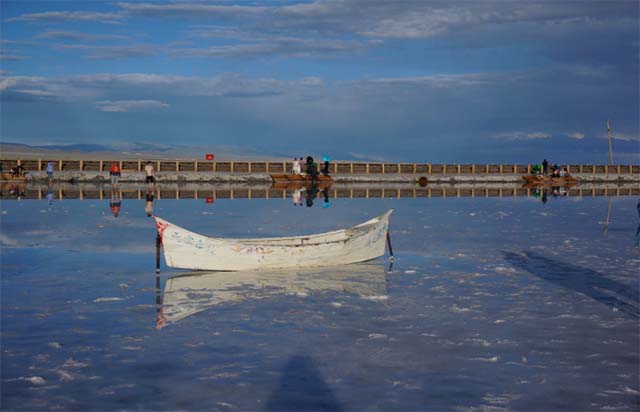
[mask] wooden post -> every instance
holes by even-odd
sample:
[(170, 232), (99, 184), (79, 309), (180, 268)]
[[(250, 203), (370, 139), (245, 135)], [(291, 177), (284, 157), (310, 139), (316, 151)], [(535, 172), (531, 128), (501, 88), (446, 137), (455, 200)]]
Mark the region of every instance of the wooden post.
[(63, 169), (63, 164), (62, 160), (60, 160), (58, 161), (59, 171), (62, 171)]
[(432, 172), (432, 165), (430, 162), (428, 165), (428, 173), (431, 174)]
[(350, 174), (353, 174), (353, 162), (351, 162), (350, 165)]
[(248, 172), (251, 173), (252, 171), (252, 163), (250, 160), (248, 163)]
[(472, 164), (471, 167), (471, 173), (474, 174), (475, 174), (475, 164)]
[(500, 164), (499, 167), (499, 173), (502, 174), (503, 174), (503, 164)]
[(85, 161), (81, 160), (79, 162), (79, 167), (80, 171), (83, 171), (84, 169), (84, 162)]
[(157, 163), (157, 170), (155, 171), (160, 172), (160, 162), (159, 160), (155, 163)]
[(442, 164), (442, 173), (443, 175), (446, 174), (446, 164)]
[(138, 172), (142, 171), (142, 167), (141, 162), (139, 159), (137, 162), (137, 170)]

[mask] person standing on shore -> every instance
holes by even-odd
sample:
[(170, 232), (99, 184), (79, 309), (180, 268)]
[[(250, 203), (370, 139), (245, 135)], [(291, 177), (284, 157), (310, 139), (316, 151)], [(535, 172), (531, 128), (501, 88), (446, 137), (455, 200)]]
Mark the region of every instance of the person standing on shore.
[(546, 158), (545, 158), (542, 163), (542, 171), (543, 175), (547, 175), (548, 167), (548, 162)]
[(155, 171), (151, 161), (148, 161), (144, 168), (145, 173), (146, 177), (146, 182), (147, 184), (151, 183), (155, 183), (155, 179), (154, 175)]
[(48, 162), (46, 169), (46, 173), (49, 180), (50, 182), (53, 178), (54, 170), (54, 163), (50, 161), (51, 162)]
[(113, 161), (110, 170), (111, 185), (116, 185), (118, 182), (120, 175), (121, 177), (121, 172), (120, 165), (118, 161)]

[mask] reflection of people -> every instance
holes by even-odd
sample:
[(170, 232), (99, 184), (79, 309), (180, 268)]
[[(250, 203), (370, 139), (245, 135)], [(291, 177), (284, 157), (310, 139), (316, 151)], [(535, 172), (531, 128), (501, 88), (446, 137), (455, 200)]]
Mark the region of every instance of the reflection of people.
[(294, 206), (296, 206), (299, 204), (301, 204), (301, 200), (302, 196), (301, 193), (302, 189), (300, 188), (295, 190), (294, 189), (292, 196)]
[(53, 202), (53, 194), (52, 187), (53, 186), (49, 185), (46, 197), (48, 204), (48, 206), (51, 206)]
[(322, 208), (327, 208), (331, 206), (331, 203), (329, 199), (329, 189), (327, 188), (326, 187), (323, 191), (324, 203), (323, 201)]
[(121, 209), (121, 205), (120, 192), (121, 191), (112, 189), (111, 192), (111, 196), (110, 203), (109, 205), (114, 218), (117, 218), (119, 213)]
[(148, 217), (150, 217), (153, 215), (154, 197), (154, 192), (152, 191), (147, 190), (146, 195), (145, 207), (145, 211)]
[(306, 199), (306, 206), (308, 207), (312, 207), (314, 199), (317, 197), (318, 192), (318, 188), (315, 182), (307, 192)]
[(10, 185), (9, 190), (10, 194), (14, 195), (19, 200), (24, 196), (25, 196), (24, 190), (24, 186), (20, 185)]
[(146, 183), (154, 183), (155, 181), (154, 173), (155, 171), (153, 166), (151, 162), (149, 161), (148, 161), (144, 168), (145, 173), (146, 177)]
[[(639, 224), (634, 238), (634, 242), (636, 246), (640, 246), (640, 224)], [(637, 205), (637, 209), (639, 217), (640, 217), (640, 200)]]
[(543, 204), (546, 204), (547, 200), (547, 196), (546, 189), (543, 188), (542, 191), (542, 196), (541, 201), (542, 199)]

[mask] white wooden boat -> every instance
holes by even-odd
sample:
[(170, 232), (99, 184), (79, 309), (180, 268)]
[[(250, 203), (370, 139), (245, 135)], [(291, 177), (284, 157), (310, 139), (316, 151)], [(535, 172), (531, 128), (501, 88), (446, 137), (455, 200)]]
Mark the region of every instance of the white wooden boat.
[(313, 235), (288, 237), (241, 239), (212, 238), (191, 232), (158, 217), (154, 217), (156, 221), (158, 232), (161, 238), (166, 264), (170, 267), (182, 268), (195, 270), (232, 271), (277, 268), (295, 268), (329, 266), (348, 264), (366, 261), (384, 255), (390, 217), (392, 209), (383, 214), (351, 228)]
[(369, 263), (358, 264), (334, 267), (299, 270), (271, 270), (228, 272), (194, 272), (167, 279), (162, 294), (158, 300), (159, 305), (156, 322), (157, 329), (179, 321), (187, 317), (219, 305), (240, 303), (249, 300), (261, 300), (286, 295), (306, 296), (311, 294), (328, 292), (341, 293), (377, 300), (385, 300), (387, 295), (386, 272), (382, 266)]

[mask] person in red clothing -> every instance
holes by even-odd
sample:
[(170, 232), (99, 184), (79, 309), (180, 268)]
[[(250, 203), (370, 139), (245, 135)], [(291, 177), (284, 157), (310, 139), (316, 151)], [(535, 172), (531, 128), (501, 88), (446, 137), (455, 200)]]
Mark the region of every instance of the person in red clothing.
[(117, 161), (113, 161), (110, 168), (110, 172), (111, 184), (113, 185), (117, 184), (119, 179), (121, 175), (121, 171), (119, 162)]

